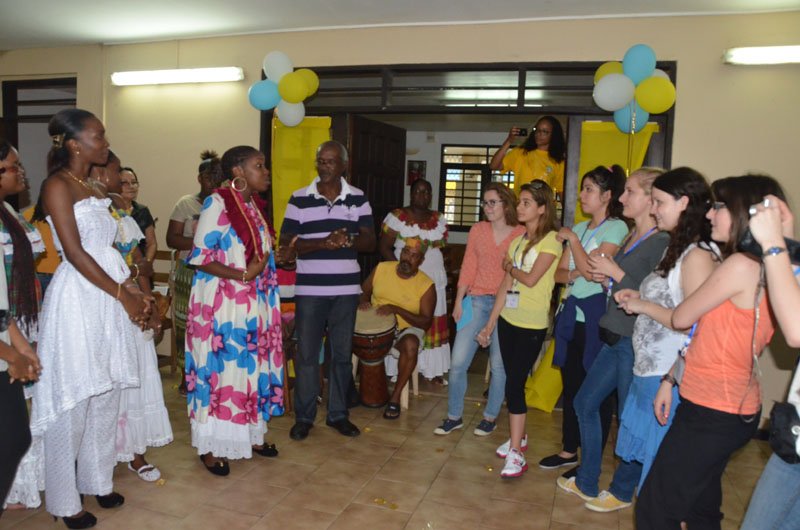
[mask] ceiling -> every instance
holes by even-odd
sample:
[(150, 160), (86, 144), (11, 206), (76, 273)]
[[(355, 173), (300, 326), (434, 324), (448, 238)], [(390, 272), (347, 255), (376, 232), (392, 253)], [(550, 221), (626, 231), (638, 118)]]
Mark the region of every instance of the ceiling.
[(419, 25), (461, 24), (546, 19), (723, 14), (800, 10), (800, 0), (494, 0), (402, 0), (393, 2), (377, 0), (167, 0), (72, 0), (68, 2), (53, 0), (2, 0), (0, 19), (0, 50), (90, 44), (111, 44), (244, 34), (296, 31), (306, 29)]

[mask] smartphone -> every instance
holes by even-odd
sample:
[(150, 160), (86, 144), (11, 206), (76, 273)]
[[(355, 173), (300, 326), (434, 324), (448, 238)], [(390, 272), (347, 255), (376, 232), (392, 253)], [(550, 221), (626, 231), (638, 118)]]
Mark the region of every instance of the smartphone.
[(528, 132), (527, 128), (523, 127), (518, 127), (518, 129), (517, 136), (522, 137), (528, 136)]

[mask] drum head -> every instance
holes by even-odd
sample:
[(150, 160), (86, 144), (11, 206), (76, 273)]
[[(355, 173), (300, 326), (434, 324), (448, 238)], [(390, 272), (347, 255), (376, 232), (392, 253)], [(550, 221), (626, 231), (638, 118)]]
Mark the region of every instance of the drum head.
[(364, 310), (360, 309), (357, 312), (355, 328), (355, 333), (362, 335), (376, 335), (381, 334), (395, 327), (396, 323), (395, 315), (391, 314), (387, 315), (379, 315), (375, 306)]

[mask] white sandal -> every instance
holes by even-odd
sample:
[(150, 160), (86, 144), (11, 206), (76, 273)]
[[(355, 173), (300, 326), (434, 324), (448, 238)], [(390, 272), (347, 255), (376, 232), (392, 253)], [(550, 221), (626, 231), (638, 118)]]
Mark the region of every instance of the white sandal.
[(128, 469), (136, 473), (143, 480), (147, 482), (155, 482), (161, 478), (161, 474), (159, 469), (151, 464), (146, 464), (142, 466), (138, 469), (134, 469), (131, 465), (131, 463), (128, 463)]

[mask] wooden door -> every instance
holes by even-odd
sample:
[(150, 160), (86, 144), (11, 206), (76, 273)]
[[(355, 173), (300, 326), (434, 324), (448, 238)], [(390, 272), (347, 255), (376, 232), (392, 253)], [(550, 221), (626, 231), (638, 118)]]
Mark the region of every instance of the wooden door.
[[(346, 121), (334, 117), (332, 132), (333, 138), (347, 145), (350, 157), (349, 180), (353, 185), (364, 191), (371, 205), (375, 223), (376, 236), (380, 238), (380, 226), (388, 212), (403, 205), (406, 133), (404, 129), (351, 114), (346, 117)], [(369, 255), (363, 254), (359, 256), (363, 280), (380, 260), (377, 251)], [(341, 126), (345, 121), (346, 127)]]

